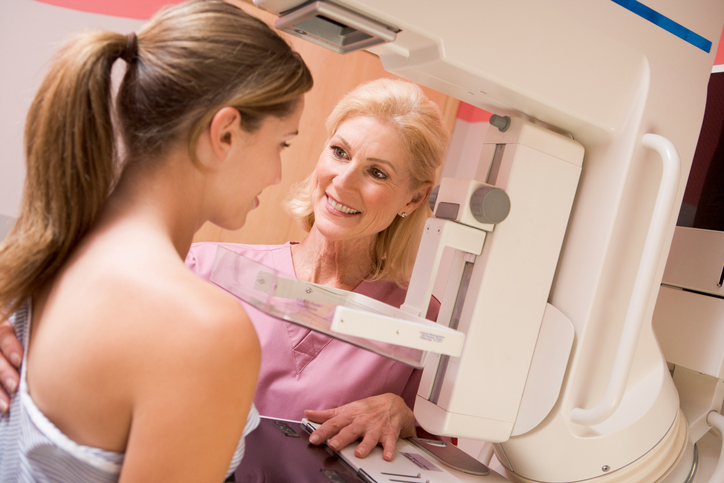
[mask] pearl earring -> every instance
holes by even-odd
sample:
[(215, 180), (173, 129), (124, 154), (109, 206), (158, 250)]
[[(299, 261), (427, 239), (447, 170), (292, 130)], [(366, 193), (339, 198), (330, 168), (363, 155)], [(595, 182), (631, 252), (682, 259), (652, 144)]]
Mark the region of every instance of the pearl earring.
[(408, 214), (404, 212), (399, 215), (403, 218), (407, 218)]

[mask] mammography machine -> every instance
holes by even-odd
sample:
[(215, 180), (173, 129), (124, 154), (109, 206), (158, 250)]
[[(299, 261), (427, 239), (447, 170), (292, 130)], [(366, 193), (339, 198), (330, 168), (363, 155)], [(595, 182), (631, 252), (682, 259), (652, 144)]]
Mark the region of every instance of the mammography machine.
[[(438, 323), (465, 335), (461, 347), (428, 356), (415, 407), (416, 418), (430, 433), (490, 441), (511, 482), (696, 482), (697, 440), (719, 421), (722, 401), (721, 360), (709, 376), (713, 384), (696, 382), (700, 367), (668, 366), (654, 332), (652, 318), (702, 120), (710, 71), (724, 22), (724, 3), (719, 0), (680, 1), (660, 0), (454, 0), (438, 1), (406, 0), (254, 0), (258, 7), (280, 15), (276, 27), (341, 52), (364, 47), (379, 56), (386, 70), (496, 114), (478, 159), (447, 160), (473, 167), (473, 179), (444, 178), (434, 196), (435, 217), (428, 222), (403, 312), (417, 317), (425, 312), (435, 276), (448, 278)], [(665, 324), (672, 331), (687, 320), (674, 320)], [(722, 347), (697, 347), (691, 350), (722, 352)], [(722, 303), (721, 279), (713, 303)], [(449, 264), (438, 264), (447, 252)], [(444, 332), (428, 338), (446, 339)]]

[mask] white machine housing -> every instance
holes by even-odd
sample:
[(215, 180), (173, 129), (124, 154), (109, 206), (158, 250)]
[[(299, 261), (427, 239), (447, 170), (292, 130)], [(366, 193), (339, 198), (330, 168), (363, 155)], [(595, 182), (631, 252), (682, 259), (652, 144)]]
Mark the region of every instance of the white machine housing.
[[(467, 290), (464, 301), (460, 297), (444, 299), (440, 312), (448, 312), (447, 304), (460, 304), (458, 329), (466, 334), (465, 348), (461, 357), (445, 359), (441, 367), (438, 358), (431, 357), (426, 367), (415, 405), (416, 418), (431, 433), (482, 439), (499, 442), (508, 440), (513, 430), (544, 315), (551, 285), (577, 187), (583, 158), (583, 148), (574, 140), (514, 117), (510, 126), (504, 133), (492, 127), (488, 132), (479, 166), (485, 182), (503, 189), (510, 198), (510, 214), (491, 231), (465, 283)], [(423, 245), (418, 254), (416, 269), (433, 259)], [(420, 292), (421, 278), (414, 273), (408, 291), (411, 297)], [(438, 196), (436, 210), (446, 198)], [(570, 346), (561, 350), (564, 355), (570, 352)], [(457, 278), (449, 276), (449, 284)]]

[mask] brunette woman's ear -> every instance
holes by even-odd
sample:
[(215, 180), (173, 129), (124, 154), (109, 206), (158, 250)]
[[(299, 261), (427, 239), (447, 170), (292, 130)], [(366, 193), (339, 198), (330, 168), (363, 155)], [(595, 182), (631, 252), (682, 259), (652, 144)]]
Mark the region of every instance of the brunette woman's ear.
[(225, 159), (240, 131), (240, 126), (241, 116), (238, 110), (232, 107), (227, 106), (216, 112), (212, 119), (208, 129), (210, 146), (216, 156), (220, 159)]

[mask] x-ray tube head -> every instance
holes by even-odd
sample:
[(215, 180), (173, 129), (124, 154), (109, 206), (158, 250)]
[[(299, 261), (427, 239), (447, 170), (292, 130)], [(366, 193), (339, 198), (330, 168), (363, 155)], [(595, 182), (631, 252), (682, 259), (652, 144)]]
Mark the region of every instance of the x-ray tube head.
[[(370, 47), (381, 43), (394, 41), (397, 29), (383, 24), (351, 10), (323, 0), (317, 0), (305, 4), (290, 11), (284, 12), (275, 23), (275, 27), (288, 33), (318, 44), (340, 53), (345, 53)], [(264, 5), (262, 0), (258, 5)]]

